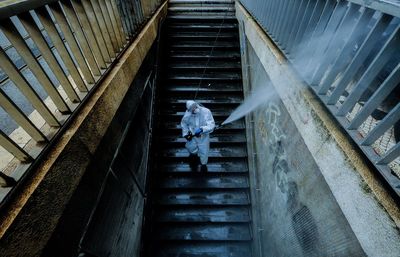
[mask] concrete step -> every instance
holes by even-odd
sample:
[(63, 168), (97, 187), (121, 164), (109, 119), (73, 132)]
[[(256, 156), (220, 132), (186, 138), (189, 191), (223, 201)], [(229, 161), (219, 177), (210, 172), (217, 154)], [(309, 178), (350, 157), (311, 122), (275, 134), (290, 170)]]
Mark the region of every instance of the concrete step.
[(226, 23), (222, 21), (220, 22), (211, 22), (207, 23), (201, 22), (193, 22), (189, 23), (181, 22), (173, 22), (169, 24), (168, 25), (169, 30), (187, 31), (190, 30), (208, 30), (223, 29), (224, 31), (229, 30), (237, 30), (238, 26), (236, 23)]
[(179, 61), (186, 61), (190, 60), (194, 61), (201, 60), (212, 61), (219, 60), (224, 59), (222, 60), (237, 62), (240, 58), (241, 57), (240, 52), (230, 50), (222, 51), (224, 50), (204, 51), (192, 51), (186, 50), (184, 51), (171, 51), (171, 53), (169, 56), (170, 60), (173, 61), (180, 59)]
[(196, 19), (193, 17), (200, 17), (214, 19), (226, 20), (227, 19), (236, 19), (234, 11), (218, 11), (220, 12), (213, 11), (215, 12), (209, 11), (171, 11), (170, 10), (169, 15), (174, 16), (184, 16), (185, 19)]
[(207, 70), (206, 72), (197, 71), (185, 72), (179, 72), (181, 73), (175, 72), (175, 73), (168, 76), (167, 78), (173, 80), (197, 80), (201, 79), (206, 80), (241, 80), (241, 75), (236, 72), (216, 71), (211, 71)]
[(185, 95), (189, 98), (193, 98), (197, 91), (197, 95), (207, 94), (207, 92), (212, 93), (217, 93), (224, 94), (224, 92), (242, 92), (241, 81), (233, 81), (223, 82), (219, 81), (207, 83), (201, 83), (199, 86), (199, 83), (195, 81), (172, 81), (174, 82), (167, 83), (163, 89), (168, 92), (177, 92), (188, 93)]
[(205, 6), (199, 5), (201, 6), (195, 5), (189, 5), (191, 6), (187, 6), (169, 7), (168, 10), (169, 12), (178, 13), (184, 12), (183, 13), (192, 12), (199, 13), (197, 12), (203, 13), (201, 12), (218, 13), (226, 13), (233, 12), (235, 11), (234, 7), (230, 6)]
[(195, 224), (191, 225), (187, 224), (172, 224), (160, 225), (155, 233), (156, 239), (163, 240), (174, 240), (191, 241), (247, 241), (251, 240), (251, 236), (250, 229), (248, 224), (234, 224), (236, 223), (224, 224), (225, 223), (219, 224), (214, 223), (212, 224)]
[[(176, 111), (170, 110), (161, 112), (161, 116), (162, 120), (167, 121), (171, 121), (169, 122), (176, 121), (181, 121), (182, 118), (185, 113), (185, 111), (184, 109), (180, 111)], [(216, 123), (221, 122), (225, 120), (232, 112), (231, 110), (216, 110), (214, 111), (213, 112), (213, 116)]]
[[(169, 120), (171, 116), (168, 115), (161, 118), (165, 121), (163, 126), (165, 130), (170, 130), (167, 132), (171, 135), (181, 136), (181, 128), (180, 123), (182, 116), (177, 118), (175, 121)], [(244, 122), (243, 120), (239, 120), (224, 126), (217, 131), (220, 133), (230, 134), (233, 132), (237, 132), (239, 131), (243, 133), (243, 132), (245, 128)], [(225, 117), (222, 118), (214, 117), (214, 119), (217, 123), (218, 124), (226, 119), (225, 118)]]
[(233, 222), (237, 223), (244, 222), (251, 222), (249, 211), (246, 207), (205, 207), (195, 208), (191, 207), (187, 208), (183, 207), (166, 207), (162, 208), (159, 208), (159, 214), (156, 221), (165, 223), (168, 222), (172, 223), (179, 222), (186, 222), (190, 223), (199, 222)]
[(154, 251), (151, 256), (158, 257), (247, 257), (249, 252), (252, 252), (248, 243), (232, 242), (215, 243), (211, 242), (197, 242), (190, 244), (186, 242), (183, 243), (179, 242), (169, 242), (165, 245), (161, 244), (159, 248), (158, 246)]
[(168, 37), (172, 40), (179, 39), (183, 40), (184, 39), (201, 40), (199, 39), (205, 40), (209, 40), (209, 44), (213, 43), (216, 39), (238, 39), (238, 35), (237, 33), (221, 31), (209, 31), (201, 32), (203, 31), (197, 32), (193, 32), (187, 31), (189, 32), (172, 32), (168, 33)]
[[(235, 134), (237, 135), (231, 134), (228, 135), (224, 134), (215, 134), (218, 132), (214, 132), (210, 137), (210, 142), (213, 146), (217, 144), (217, 143), (222, 144), (226, 144), (230, 145), (239, 143), (242, 144), (246, 143), (246, 137), (241, 133)], [(182, 137), (172, 136), (166, 136), (168, 137), (162, 137), (161, 140), (164, 144), (174, 145), (173, 144), (179, 145), (184, 148), (184, 144), (188, 141), (186, 139)]]
[[(224, 157), (233, 158), (242, 158), (247, 157), (247, 152), (245, 147), (241, 146), (230, 146), (229, 148), (223, 147), (214, 147), (209, 150), (209, 157), (220, 158), (226, 158)], [(169, 147), (168, 149), (164, 149), (160, 154), (164, 157), (171, 158), (187, 158), (188, 154), (188, 153), (187, 149), (180, 147)]]
[[(220, 109), (224, 109), (230, 112), (234, 111), (243, 101), (241, 95), (230, 95), (224, 96), (222, 95), (218, 97), (212, 97), (208, 96), (210, 99), (203, 99), (197, 98), (197, 102), (210, 109), (210, 110), (217, 111)], [(169, 105), (169, 109), (175, 111), (185, 110), (186, 106), (186, 102), (191, 99), (189, 97), (181, 96), (174, 96), (174, 99), (170, 101), (161, 101), (162, 107), (167, 108)], [(202, 97), (207, 97), (207, 94)]]
[(239, 61), (233, 62), (220, 61), (216, 60), (214, 61), (202, 60), (185, 60), (187, 61), (176, 62), (172, 62), (167, 65), (167, 67), (171, 72), (196, 71), (198, 72), (200, 70), (203, 74), (203, 72), (207, 73), (209, 72), (224, 71), (241, 71), (241, 65)]
[(218, 49), (222, 48), (223, 49), (227, 49), (232, 50), (232, 48), (237, 49), (239, 49), (240, 45), (236, 42), (224, 41), (218, 41), (218, 40), (210, 42), (199, 41), (193, 40), (188, 41), (182, 40), (178, 40), (180, 41), (176, 41), (170, 45), (170, 49), (175, 50), (173, 51), (180, 50), (188, 50), (192, 49), (201, 50)]
[(207, 206), (248, 206), (250, 203), (250, 199), (247, 190), (225, 190), (201, 191), (197, 191), (187, 190), (176, 192), (165, 192), (167, 191), (160, 192), (160, 195), (157, 200), (159, 205), (166, 206), (200, 206), (198, 207)]
[(199, 15), (195, 13), (191, 12), (193, 13), (183, 15), (182, 13), (171, 13), (167, 16), (167, 20), (170, 21), (188, 22), (189, 23), (194, 21), (197, 22), (201, 21), (202, 22), (220, 22), (224, 21), (224, 23), (236, 23), (237, 21), (236, 17), (235, 16), (231, 14), (227, 15), (222, 14), (204, 13), (209, 15)]
[(230, 5), (228, 4), (232, 5), (234, 4), (234, 0), (169, 0), (169, 5), (190, 5), (194, 4), (205, 5)]
[[(221, 174), (228, 173), (232, 174), (233, 173), (247, 173), (248, 169), (247, 160), (240, 159), (236, 159), (229, 162), (223, 161), (210, 161), (207, 166), (208, 166), (208, 173), (216, 173)], [(159, 167), (159, 172), (170, 174), (179, 173), (193, 173), (192, 169), (188, 163), (181, 163), (174, 160), (169, 160), (168, 162), (164, 162), (160, 168)], [(179, 135), (174, 138), (181, 138)], [(237, 133), (236, 131), (232, 133)]]

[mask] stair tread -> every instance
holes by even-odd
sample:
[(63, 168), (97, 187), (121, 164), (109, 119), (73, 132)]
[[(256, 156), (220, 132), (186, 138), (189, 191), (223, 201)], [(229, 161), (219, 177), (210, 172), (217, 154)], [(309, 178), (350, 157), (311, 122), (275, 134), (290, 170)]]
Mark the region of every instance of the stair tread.
[(188, 177), (174, 177), (172, 178), (168, 177), (162, 180), (159, 187), (164, 188), (200, 188), (204, 189), (213, 188), (248, 188), (249, 186), (248, 178), (246, 176), (234, 175), (215, 175), (213, 174), (205, 176), (203, 173), (202, 176)]
[[(211, 100), (216, 99), (221, 99), (225, 97), (233, 98), (238, 99), (243, 99), (243, 93), (237, 89), (235, 91), (234, 87), (230, 87), (233, 89), (226, 91), (216, 91), (211, 94), (207, 91), (199, 91), (196, 97), (196, 101), (210, 101), (209, 104), (213, 104)], [(163, 93), (165, 93), (165, 102), (167, 102), (166, 98), (170, 97), (174, 100), (179, 99), (177, 100), (192, 99), (191, 95), (193, 88), (198, 89), (205, 88), (217, 90), (219, 89), (212, 82), (206, 81), (210, 83), (201, 82), (201, 83), (197, 82), (197, 87), (189, 85), (190, 90), (187, 92), (179, 90), (173, 91), (175, 90), (163, 90)], [(165, 87), (173, 87), (171, 84)]]
[[(197, 102), (202, 105), (209, 106), (217, 104), (228, 104), (226, 105), (235, 104), (240, 104), (244, 101), (241, 95), (226, 95), (225, 97), (221, 96), (214, 96), (210, 99), (196, 99), (196, 103)], [(185, 105), (187, 101), (191, 99), (192, 98), (183, 95), (179, 99), (177, 96), (171, 97), (168, 98), (170, 99), (166, 99), (162, 102), (165, 103), (172, 104), (178, 106), (180, 106), (177, 108), (185, 108)], [(174, 107), (171, 108), (175, 108), (175, 106)]]
[[(209, 157), (247, 157), (247, 152), (245, 147), (235, 146), (230, 146), (229, 148), (223, 147), (216, 147), (210, 148), (209, 153)], [(161, 154), (165, 157), (178, 158), (187, 157), (188, 153), (186, 149), (181, 147), (169, 147), (168, 149), (164, 149)]]
[(222, 85), (222, 84), (216, 82), (214, 83), (208, 83), (205, 85), (201, 84), (199, 88), (199, 83), (190, 83), (190, 81), (184, 85), (178, 85), (174, 83), (174, 84), (165, 86), (164, 90), (172, 92), (174, 91), (181, 92), (187, 91), (194, 92), (198, 91), (201, 92), (242, 92), (242, 89), (236, 84), (235, 83)]
[(158, 222), (250, 222), (250, 218), (249, 211), (247, 207), (190, 207), (178, 207), (174, 207), (164, 208), (159, 209), (156, 218)]
[[(222, 112), (223, 112), (222, 108), (226, 109), (226, 113), (231, 113), (239, 106), (241, 102), (240, 100), (230, 99), (225, 100), (221, 99), (221, 100), (211, 102), (206, 100), (202, 101), (202, 105), (210, 109), (213, 114), (216, 113), (214, 116), (222, 116), (217, 114)], [(185, 106), (186, 99), (182, 99), (183, 103), (180, 101), (167, 102), (162, 102), (162, 107), (166, 108), (170, 107), (170, 111), (181, 111), (186, 109)], [(189, 97), (188, 97), (187, 99), (193, 99)]]
[(251, 252), (251, 249), (248, 243), (244, 242), (217, 242), (219, 243), (211, 242), (198, 242), (194, 243), (184, 242), (168, 242), (168, 244), (157, 247), (154, 252), (153, 256), (160, 257), (243, 257), (248, 256), (249, 252)]
[(246, 224), (210, 224), (188, 225), (178, 225), (170, 225), (160, 226), (157, 233), (155, 235), (157, 239), (166, 240), (185, 240), (189, 241), (193, 240), (197, 241), (200, 240), (231, 241), (229, 240), (240, 241), (247, 241), (251, 239), (251, 236), (249, 226)]
[(211, 17), (215, 19), (217, 18), (220, 19), (225, 20), (229, 18), (234, 18), (236, 21), (235, 12), (233, 11), (217, 11), (207, 12), (209, 11), (200, 12), (193, 10), (183, 10), (181, 11), (170, 11), (170, 15), (183, 15), (187, 17), (194, 17), (198, 16), (205, 17)]
[[(177, 129), (181, 129), (180, 125), (179, 125), (182, 119), (183, 115), (180, 115), (178, 111), (177, 113), (163, 113), (160, 115), (160, 119), (164, 124), (168, 124), (171, 125), (165, 128), (167, 129), (173, 129), (171, 130)], [(244, 124), (233, 124), (229, 123), (231, 124), (225, 124), (228, 126), (225, 126), (218, 128), (221, 132), (228, 131), (230, 132), (231, 129), (235, 130), (240, 129), (244, 129)], [(213, 116), (214, 118), (215, 124), (219, 126), (223, 122), (229, 117), (228, 113), (226, 114), (219, 114), (215, 112), (213, 112)], [(178, 122), (175, 125), (174, 122)]]
[(168, 28), (172, 29), (215, 29), (215, 28), (223, 30), (230, 29), (235, 29), (239, 26), (235, 23), (225, 23), (222, 21), (220, 22), (214, 22), (206, 23), (194, 22), (188, 23), (176, 22), (170, 23), (168, 24)]
[(196, 20), (201, 20), (205, 21), (218, 20), (220, 21), (225, 20), (225, 22), (230, 22), (228, 21), (235, 22), (236, 24), (237, 20), (236, 17), (233, 15), (211, 15), (205, 16), (195, 15), (191, 15), (173, 14), (169, 14), (167, 17), (167, 19), (172, 20), (185, 20), (189, 21)]
[(236, 22), (237, 20), (235, 16), (235, 12), (234, 11), (224, 12), (223, 11), (219, 12), (202, 12), (190, 11), (186, 11), (184, 12), (170, 12), (169, 16), (183, 16), (183, 18), (188, 19), (194, 19), (197, 17), (199, 17), (211, 19), (225, 20), (231, 19), (231, 20)]
[[(161, 113), (160, 118), (164, 123), (168, 122), (174, 122), (172, 121), (178, 122), (180, 123), (182, 119), (184, 112), (177, 111), (174, 113), (169, 113), (165, 112)], [(223, 112), (212, 110), (214, 120), (217, 125), (219, 125), (226, 120), (229, 116), (231, 112), (227, 111), (228, 112)], [(240, 125), (239, 126), (228, 124), (226, 124), (230, 126), (223, 126), (222, 128), (218, 128), (221, 130), (234, 129), (242, 129), (245, 127)], [(174, 126), (169, 128), (174, 129)]]
[(197, 41), (191, 40), (193, 41), (178, 41), (170, 45), (170, 47), (175, 48), (192, 48), (190, 47), (197, 48), (239, 48), (239, 44), (235, 42), (228, 42), (224, 41), (222, 42), (218, 41), (212, 42), (207, 42)]
[[(185, 113), (184, 107), (183, 109), (182, 111), (168, 110), (163, 110), (161, 113), (161, 115), (176, 115), (182, 118)], [(231, 111), (227, 110), (216, 110), (218, 111), (213, 110), (212, 113), (214, 117), (219, 116), (229, 116), (231, 113)]]
[(243, 205), (247, 206), (250, 202), (249, 197), (247, 192), (243, 190), (236, 190), (232, 191), (226, 190), (219, 190), (204, 192), (205, 191), (196, 192), (185, 190), (187, 191), (173, 192), (162, 192), (162, 195), (158, 199), (158, 204), (163, 205), (181, 205), (204, 206), (212, 206)]
[[(236, 131), (239, 130), (244, 130), (245, 128), (245, 127), (244, 123), (239, 121), (240, 122), (235, 122), (228, 124), (227, 124), (222, 127), (218, 129), (219, 133), (224, 133), (224, 132), (229, 134), (232, 130)], [(174, 130), (175, 133), (172, 133), (176, 135), (181, 135), (181, 130), (180, 123), (168, 122), (166, 122), (164, 127), (166, 128), (164, 129)]]
[(234, 72), (228, 73), (230, 72), (222, 73), (214, 73), (208, 72), (204, 74), (200, 72), (191, 72), (179, 73), (175, 72), (177, 73), (172, 74), (167, 77), (168, 79), (179, 80), (201, 80), (199, 79), (206, 80), (241, 80), (241, 74), (233, 73)]
[(175, 62), (171, 62), (167, 64), (167, 68), (169, 68), (171, 72), (175, 72), (175, 70), (182, 69), (199, 69), (207, 71), (213, 69), (227, 69), (225, 70), (241, 69), (241, 67), (240, 62), (230, 62), (228, 63), (224, 61), (222, 63), (221, 61), (207, 62), (207, 60), (201, 61), (195, 61), (188, 62), (188, 61)]
[(233, 11), (235, 10), (234, 6), (230, 5), (222, 6), (216, 5), (218, 6), (176, 6), (168, 7), (168, 10), (172, 12), (181, 11), (188, 11), (190, 10), (202, 12), (207, 11)]
[[(173, 126), (171, 126), (167, 127), (167, 129), (173, 129), (178, 128), (181, 129), (180, 125), (183, 115), (185, 112), (176, 111), (175, 113), (169, 113), (165, 112), (161, 113), (160, 118), (163, 123), (168, 123)], [(219, 125), (229, 117), (230, 112), (222, 112), (212, 111), (213, 117), (216, 124)], [(229, 124), (225, 124), (227, 125), (231, 125), (228, 127), (232, 129), (242, 129), (245, 127), (243, 126), (236, 126)], [(220, 128), (219, 129), (223, 130), (228, 128), (227, 126), (224, 126)], [(172, 123), (175, 122), (180, 122), (176, 124)], [(179, 125), (179, 127), (176, 127), (176, 125)]]
[[(244, 134), (243, 133), (237, 134), (227, 134), (229, 135), (223, 134), (218, 134), (217, 136), (215, 131), (214, 133), (210, 135), (210, 143), (246, 143), (246, 138)], [(184, 138), (179, 136), (174, 136), (170, 135), (168, 136), (164, 136), (161, 138), (161, 142), (165, 144), (177, 143), (182, 144), (187, 142), (188, 141)]]
[(235, 58), (239, 58), (240, 57), (240, 53), (236, 51), (232, 51), (228, 50), (226, 51), (216, 50), (212, 51), (214, 52), (208, 51), (179, 51), (173, 52), (170, 54), (170, 58), (198, 58), (196, 59), (203, 58), (201, 59), (208, 58), (216, 59), (221, 58), (228, 58), (233, 61), (235, 61)]
[[(207, 164), (208, 169), (208, 173), (225, 173), (229, 172), (231, 173), (248, 172), (247, 161), (237, 160), (235, 161), (228, 162), (224, 161), (225, 162), (217, 161), (212, 161)], [(192, 173), (192, 170), (189, 164), (185, 162), (186, 163), (180, 163), (172, 162), (172, 161), (168, 163), (164, 163), (160, 169), (164, 172), (175, 173)]]
[(234, 0), (170, 0), (169, 3), (172, 4), (183, 3), (183, 4), (200, 3), (218, 4), (223, 3), (234, 3)]
[(222, 38), (236, 38), (238, 37), (237, 33), (233, 32), (229, 32), (209, 31), (187, 31), (185, 32), (169, 32), (168, 35), (170, 37), (178, 38), (185, 37), (194, 37), (213, 38), (217, 38), (215, 37)]
[(226, 87), (222, 89), (218, 88), (214, 86), (208, 86), (208, 82), (205, 86), (201, 85), (200, 87), (196, 86), (189, 86), (191, 85), (185, 86), (176, 86), (170, 85), (172, 86), (166, 86), (163, 90), (171, 92), (178, 92), (197, 93), (195, 92), (201, 93), (216, 92), (214, 93), (221, 92), (232, 92), (241, 93), (242, 89), (235, 86)]
[(194, 1), (187, 1), (189, 0), (183, 1), (178, 1), (174, 0), (176, 1), (169, 1), (169, 6), (191, 7), (194, 6), (207, 6), (214, 7), (227, 6), (234, 7), (234, 2), (230, 1), (218, 1), (212, 0)]

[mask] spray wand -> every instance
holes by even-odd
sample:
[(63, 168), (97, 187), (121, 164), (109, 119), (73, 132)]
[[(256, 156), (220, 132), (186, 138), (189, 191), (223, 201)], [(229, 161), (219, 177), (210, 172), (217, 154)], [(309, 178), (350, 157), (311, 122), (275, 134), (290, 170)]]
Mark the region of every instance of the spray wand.
[(225, 124), (224, 123), (220, 124), (218, 124), (220, 125), (216, 124), (214, 129), (213, 132), (222, 128)]

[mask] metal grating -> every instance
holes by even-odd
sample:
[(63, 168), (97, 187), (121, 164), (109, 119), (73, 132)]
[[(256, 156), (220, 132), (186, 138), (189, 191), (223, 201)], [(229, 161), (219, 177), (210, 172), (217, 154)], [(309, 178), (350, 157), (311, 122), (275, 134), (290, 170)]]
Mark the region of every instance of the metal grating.
[(241, 0), (242, 3), (286, 56), (298, 72), (367, 156), (395, 191), (400, 196), (400, 51), (400, 5), (398, 1), (318, 0)]

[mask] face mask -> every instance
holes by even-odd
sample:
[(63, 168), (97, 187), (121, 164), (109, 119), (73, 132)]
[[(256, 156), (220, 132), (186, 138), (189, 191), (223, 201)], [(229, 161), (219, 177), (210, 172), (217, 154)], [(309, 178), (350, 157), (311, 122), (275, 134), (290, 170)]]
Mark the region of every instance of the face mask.
[(195, 108), (192, 112), (194, 114), (200, 113), (198, 112), (200, 111), (199, 108)]

